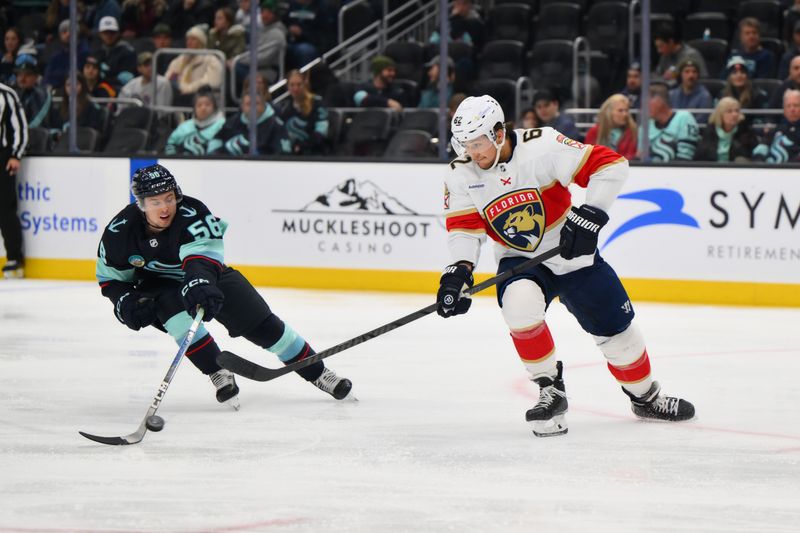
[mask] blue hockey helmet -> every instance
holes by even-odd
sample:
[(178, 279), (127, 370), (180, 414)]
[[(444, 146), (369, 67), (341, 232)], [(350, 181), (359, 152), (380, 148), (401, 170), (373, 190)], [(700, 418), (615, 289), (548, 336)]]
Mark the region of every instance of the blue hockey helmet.
[(135, 198), (140, 209), (144, 210), (144, 198), (151, 197), (171, 191), (175, 191), (176, 201), (179, 202), (182, 200), (182, 192), (171, 172), (163, 166), (159, 164), (154, 164), (136, 170), (131, 181), (131, 193)]

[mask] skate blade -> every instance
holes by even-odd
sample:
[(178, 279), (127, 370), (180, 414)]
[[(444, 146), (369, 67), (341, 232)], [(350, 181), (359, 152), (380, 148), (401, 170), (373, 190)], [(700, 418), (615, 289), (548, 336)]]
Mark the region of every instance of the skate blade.
[(548, 420), (538, 420), (530, 421), (532, 428), (533, 434), (538, 437), (549, 437), (563, 435), (567, 433), (568, 429), (565, 417), (563, 415), (559, 415)]
[(241, 406), (237, 395), (223, 402), (223, 404), (232, 408), (236, 411), (239, 411)]
[(24, 271), (20, 269), (15, 270), (3, 272), (3, 277), (6, 279), (23, 279), (24, 277)]

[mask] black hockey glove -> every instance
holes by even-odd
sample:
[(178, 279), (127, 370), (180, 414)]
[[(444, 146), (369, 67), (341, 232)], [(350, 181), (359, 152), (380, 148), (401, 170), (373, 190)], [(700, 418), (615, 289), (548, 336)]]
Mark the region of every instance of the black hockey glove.
[(148, 326), (158, 321), (156, 310), (157, 310), (155, 300), (142, 294), (137, 291), (130, 291), (123, 294), (117, 301), (115, 305), (115, 314), (118, 320), (131, 329), (135, 331)]
[(466, 289), (473, 286), (474, 281), (470, 268), (464, 264), (452, 264), (445, 268), (440, 279), (440, 287), (437, 293), (437, 313), (441, 316), (446, 318), (452, 316), (466, 313), (470, 307), (472, 302), (471, 297), (461, 297), (461, 292)]
[(601, 209), (585, 204), (578, 208), (572, 207), (567, 214), (567, 218), (562, 228), (560, 236), (561, 256), (566, 259), (571, 259), (585, 255), (593, 254), (597, 248), (599, 230), (609, 221), (608, 215)]
[(203, 321), (210, 321), (215, 317), (222, 307), (224, 300), (224, 294), (217, 286), (207, 279), (202, 277), (197, 277), (190, 279), (186, 279), (181, 291), (183, 298), (184, 306), (188, 313), (194, 318), (196, 314), (196, 306), (201, 306), (204, 310)]

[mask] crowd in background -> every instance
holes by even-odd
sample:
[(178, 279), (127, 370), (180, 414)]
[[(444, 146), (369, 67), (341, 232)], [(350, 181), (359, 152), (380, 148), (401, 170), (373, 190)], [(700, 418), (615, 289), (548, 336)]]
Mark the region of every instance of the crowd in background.
[[(440, 57), (433, 56), (422, 64), (414, 82), (398, 77), (398, 61), (385, 52), (372, 58), (369, 78), (354, 86), (338, 83), (333, 73), (320, 68), (304, 74), (296, 70), (336, 44), (336, 14), (343, 3), (335, 0), (260, 0), (258, 10), (256, 98), (252, 101), (248, 88), (250, 0), (86, 0), (78, 3), (77, 126), (98, 131), (97, 149), (108, 143), (112, 124), (138, 100), (144, 107), (157, 106), (156, 121), (146, 149), (157, 153), (197, 155), (250, 153), (249, 120), (251, 105), (257, 110), (257, 154), (312, 155), (338, 153), (329, 114), (333, 108), (385, 108), (400, 116), (412, 109), (438, 109)], [(653, 25), (654, 66), (651, 87), (641, 88), (641, 65), (633, 60), (615, 86), (603, 88), (608, 97), (600, 105), (594, 125), (578, 125), (568, 109), (577, 103), (558, 86), (537, 86), (531, 107), (506, 118), (520, 128), (550, 126), (579, 141), (610, 146), (629, 159), (643, 158), (641, 131), (634, 112), (644, 95), (648, 100), (649, 161), (661, 162), (677, 160), (782, 163), (800, 161), (800, 0), (784, 1), (786, 28), (782, 55), (762, 46), (762, 23), (749, 16), (736, 21), (735, 35), (722, 71), (712, 73), (704, 55), (682, 39), (675, 23)], [(0, 82), (15, 89), (31, 127), (46, 130), (49, 146), (59, 142), (70, 126), (67, 106), (70, 32), (68, 0), (52, 0), (43, 11), (42, 27), (24, 31), (17, 24), (30, 12), (7, 6), (0, 9), (4, 51), (0, 63)], [(490, 37), (485, 13), (470, 0), (453, 0), (449, 43), (465, 43), (475, 49), (473, 56), (447, 59), (446, 107), (453, 112), (478, 76), (477, 56)], [(272, 103), (269, 87), (285, 71), (289, 96), (278, 105)], [(767, 92), (757, 80), (781, 80)], [(425, 45), (436, 46), (442, 37), (434, 31)], [(178, 47), (182, 53), (157, 52)], [(765, 109), (780, 109), (783, 114), (767, 113)], [(715, 90), (708, 80), (720, 83)]]

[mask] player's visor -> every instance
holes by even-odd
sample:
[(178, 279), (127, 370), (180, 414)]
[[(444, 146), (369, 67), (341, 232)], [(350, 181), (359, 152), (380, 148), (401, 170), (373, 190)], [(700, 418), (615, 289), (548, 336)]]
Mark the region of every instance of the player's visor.
[(486, 135), (481, 135), (480, 137), (464, 142), (458, 142), (465, 151), (474, 153), (477, 152), (481, 152), (489, 148), (493, 144)]
[(164, 209), (166, 207), (176, 207), (177, 201), (174, 191), (170, 193), (165, 195), (159, 195), (151, 197), (147, 197), (143, 199), (143, 209), (146, 211), (156, 211)]

